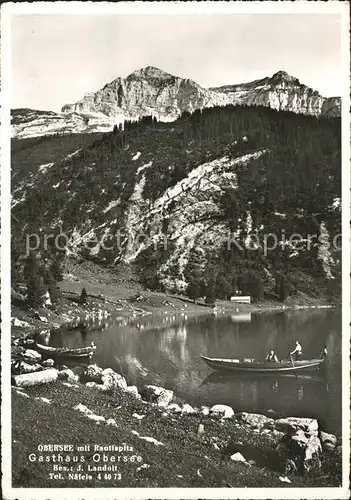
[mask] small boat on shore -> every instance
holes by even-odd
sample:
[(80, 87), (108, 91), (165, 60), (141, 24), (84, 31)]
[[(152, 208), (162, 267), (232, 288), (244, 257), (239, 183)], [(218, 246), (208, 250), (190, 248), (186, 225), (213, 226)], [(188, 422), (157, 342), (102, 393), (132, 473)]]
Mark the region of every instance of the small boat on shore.
[(228, 370), (242, 372), (259, 373), (294, 373), (302, 371), (316, 370), (319, 369), (324, 361), (324, 358), (320, 359), (300, 360), (296, 361), (286, 360), (282, 360), (278, 362), (274, 362), (260, 361), (250, 358), (231, 359), (225, 358), (213, 358), (201, 355), (203, 361), (214, 370)]
[(38, 343), (36, 345), (37, 350), (43, 355), (48, 357), (72, 358), (74, 359), (79, 358), (86, 358), (92, 356), (97, 347), (93, 342), (90, 346), (79, 348), (57, 347), (46, 346)]

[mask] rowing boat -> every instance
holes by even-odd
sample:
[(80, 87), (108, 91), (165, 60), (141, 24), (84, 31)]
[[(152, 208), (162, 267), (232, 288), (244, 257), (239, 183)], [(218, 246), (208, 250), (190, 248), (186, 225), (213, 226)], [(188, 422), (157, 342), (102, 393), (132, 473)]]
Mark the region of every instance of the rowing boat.
[(38, 343), (36, 345), (37, 349), (41, 354), (52, 357), (73, 358), (82, 358), (91, 357), (93, 353), (97, 347), (96, 345), (92, 345), (85, 347), (79, 348), (57, 347), (46, 346)]
[(215, 370), (228, 370), (255, 373), (259, 372), (264, 373), (285, 373), (318, 369), (324, 361), (324, 359), (298, 360), (299, 361), (284, 360), (277, 362), (260, 361), (250, 358), (231, 359), (225, 358), (213, 358), (201, 355), (201, 357), (206, 364)]

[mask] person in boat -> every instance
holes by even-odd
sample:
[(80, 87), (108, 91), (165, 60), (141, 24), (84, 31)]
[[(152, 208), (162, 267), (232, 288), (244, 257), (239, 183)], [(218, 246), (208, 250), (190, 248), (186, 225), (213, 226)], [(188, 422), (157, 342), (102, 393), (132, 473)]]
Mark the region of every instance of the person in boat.
[(327, 346), (325, 345), (322, 351), (322, 354), (323, 358), (326, 358), (328, 353), (327, 350)]
[(302, 347), (299, 342), (300, 341), (296, 341), (295, 345), (295, 349), (291, 352), (290, 353), (291, 359), (293, 356), (295, 360), (297, 360), (301, 358), (302, 354)]
[(266, 359), (266, 361), (277, 362), (278, 362), (278, 359), (273, 349), (267, 354)]

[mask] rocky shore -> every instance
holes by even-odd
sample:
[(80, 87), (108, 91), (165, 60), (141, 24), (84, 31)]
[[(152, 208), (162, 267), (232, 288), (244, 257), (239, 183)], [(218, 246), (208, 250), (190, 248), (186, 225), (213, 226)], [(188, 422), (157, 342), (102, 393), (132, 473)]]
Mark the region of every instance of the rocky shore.
[[(103, 369), (95, 365), (87, 365), (79, 371), (58, 364), (52, 359), (43, 359), (28, 340), (19, 341), (21, 349), (19, 365), (27, 366), (27, 373), (15, 374), (21, 369), (13, 367), (12, 387), (13, 443), (13, 463), (14, 485), (18, 487), (222, 487), (340, 486), (342, 450), (339, 437), (323, 431), (316, 419), (292, 417), (279, 418), (272, 409), (266, 415), (242, 412), (238, 413), (231, 407), (219, 404), (209, 407), (195, 407), (178, 400), (171, 390), (149, 384), (141, 388), (129, 386), (125, 378), (110, 368)], [(49, 443), (67, 443), (80, 450), (88, 450), (82, 455), (84, 478), (75, 471), (76, 465), (71, 465), (71, 473), (61, 473), (58, 477), (52, 472), (56, 462), (64, 462), (73, 458), (72, 454), (45, 454), (40, 461), (39, 447)], [(99, 451), (94, 454), (95, 445), (105, 451), (106, 459)], [(124, 463), (115, 465), (116, 456), (123, 457)], [(124, 451), (120, 453), (121, 444)]]

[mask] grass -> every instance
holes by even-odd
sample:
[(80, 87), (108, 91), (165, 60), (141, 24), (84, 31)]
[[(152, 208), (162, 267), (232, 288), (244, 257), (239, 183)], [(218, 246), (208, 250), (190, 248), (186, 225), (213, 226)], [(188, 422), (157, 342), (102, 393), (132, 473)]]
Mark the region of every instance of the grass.
[[(336, 486), (340, 480), (336, 468), (333, 476), (329, 467), (324, 479), (292, 477), (290, 485), (279, 480), (282, 471), (270, 469), (267, 462), (274, 449), (275, 443), (266, 435), (252, 432), (248, 427), (235, 425), (235, 421), (223, 424), (218, 418), (205, 417), (201, 414), (177, 416), (155, 406), (120, 393), (102, 393), (96, 389), (83, 386), (67, 387), (59, 381), (54, 384), (26, 388), (27, 398), (13, 391), (12, 433), (13, 447), (13, 487), (107, 487), (271, 487)], [(94, 444), (102, 446), (127, 444), (133, 450), (123, 453), (106, 451), (107, 465), (113, 465), (111, 457), (121, 455), (142, 457), (140, 462), (123, 462), (116, 472), (102, 472), (100, 477), (97, 472), (90, 472), (92, 480), (70, 479), (65, 471), (60, 479), (50, 478), (49, 474), (53, 471), (53, 463), (43, 463), (31, 462), (27, 457), (32, 453), (48, 456), (54, 453), (38, 452), (38, 444), (70, 444), (74, 446), (75, 452), (61, 452), (55, 454), (85, 456), (81, 472), (87, 471), (88, 465), (93, 466)], [(246, 450), (255, 449), (257, 457), (261, 456), (260, 466), (249, 466), (229, 460), (228, 442), (246, 444)], [(108, 426), (104, 423), (95, 423), (72, 408), (79, 403), (83, 403), (96, 414), (115, 419), (117, 427)], [(164, 444), (159, 446), (140, 439), (131, 432), (136, 430), (139, 435), (153, 437)], [(78, 452), (76, 447), (90, 444), (90, 451)], [(146, 415), (141, 421), (133, 417), (134, 412)], [(50, 400), (50, 405), (34, 397), (44, 397)], [(204, 432), (198, 435), (199, 423), (204, 424)], [(120, 480), (114, 475), (121, 472)]]

